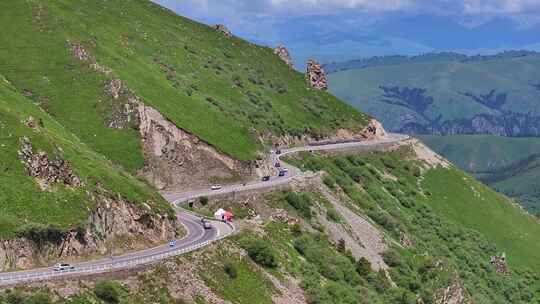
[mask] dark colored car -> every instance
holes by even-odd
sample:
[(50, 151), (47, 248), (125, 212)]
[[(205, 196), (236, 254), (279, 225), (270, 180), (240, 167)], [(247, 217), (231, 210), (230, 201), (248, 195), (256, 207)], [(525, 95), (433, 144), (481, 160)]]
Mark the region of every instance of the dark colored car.
[(283, 152), (282, 151), (278, 149), (277, 151), (276, 149), (276, 154), (279, 155)]
[(269, 175), (267, 176), (262, 177), (262, 181), (269, 181), (270, 180), (270, 176)]
[(287, 171), (283, 170), (280, 170), (278, 175), (281, 177), (285, 176)]
[(212, 227), (211, 223), (210, 221), (203, 218), (202, 220), (201, 218), (201, 222), (202, 224), (204, 229), (211, 229)]
[(282, 167), (281, 166), (280, 162), (276, 162), (275, 165), (276, 168)]

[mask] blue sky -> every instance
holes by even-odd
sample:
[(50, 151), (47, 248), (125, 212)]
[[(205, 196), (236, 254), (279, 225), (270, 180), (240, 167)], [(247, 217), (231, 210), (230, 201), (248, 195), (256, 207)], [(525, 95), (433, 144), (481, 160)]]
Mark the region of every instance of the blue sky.
[(324, 61), (336, 61), (377, 55), (400, 54), (410, 55), (434, 51), (459, 51), (465, 53), (492, 53), (508, 49), (525, 49), (540, 50), (540, 0), (323, 0), (153, 0), (173, 10), (179, 14), (208, 24), (222, 23), (228, 26), (236, 35), (262, 44), (273, 45), (281, 42), (286, 44), (292, 51), (295, 60), (302, 62), (309, 57), (314, 57)]

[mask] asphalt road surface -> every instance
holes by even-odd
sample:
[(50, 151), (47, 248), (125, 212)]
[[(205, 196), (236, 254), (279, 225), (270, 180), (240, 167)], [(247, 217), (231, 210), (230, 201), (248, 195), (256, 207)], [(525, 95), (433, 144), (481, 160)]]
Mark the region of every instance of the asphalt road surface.
[[(208, 245), (212, 242), (225, 238), (235, 232), (232, 224), (219, 221), (212, 221), (212, 229), (204, 229), (201, 222), (201, 217), (193, 213), (179, 208), (177, 214), (180, 221), (186, 228), (187, 232), (185, 237), (174, 241), (174, 246), (168, 244), (152, 248), (107, 258), (102, 258), (91, 261), (71, 264), (75, 268), (64, 271), (55, 271), (53, 267), (39, 268), (30, 270), (0, 273), (0, 286), (14, 285), (37, 281), (44, 281), (66, 277), (75, 277), (92, 274), (119, 271), (157, 262), (170, 257), (180, 255)], [(283, 162), (279, 158), (290, 154), (304, 151), (341, 150), (348, 150), (360, 147), (375, 147), (399, 142), (408, 139), (408, 136), (399, 134), (388, 134), (387, 138), (375, 140), (299, 147), (283, 150), (278, 156), (274, 151), (271, 158), (272, 164), (279, 161), (282, 167), (289, 169), (284, 177), (274, 176), (268, 181), (254, 181), (246, 184), (228, 185), (219, 190), (201, 189), (178, 193), (163, 194), (165, 198), (174, 205), (205, 196), (209, 197), (216, 195), (275, 187), (286, 184), (303, 173), (297, 168)]]
[(269, 181), (254, 181), (244, 184), (225, 185), (219, 190), (212, 190), (208, 188), (198, 189), (184, 192), (174, 193), (169, 192), (162, 194), (168, 201), (178, 203), (190, 201), (204, 196), (208, 197), (226, 194), (230, 193), (262, 189), (267, 188), (271, 188), (286, 184), (296, 177), (302, 174), (301, 170), (280, 160), (281, 157), (295, 153), (309, 151), (329, 151), (350, 150), (363, 147), (375, 147), (395, 143), (409, 139), (409, 136), (401, 134), (390, 133), (386, 138), (374, 140), (320, 145), (298, 147), (282, 150), (279, 156), (273, 150), (272, 157), (272, 165), (279, 160), (283, 169), (287, 167), (288, 171), (284, 177), (276, 176), (272, 176)]

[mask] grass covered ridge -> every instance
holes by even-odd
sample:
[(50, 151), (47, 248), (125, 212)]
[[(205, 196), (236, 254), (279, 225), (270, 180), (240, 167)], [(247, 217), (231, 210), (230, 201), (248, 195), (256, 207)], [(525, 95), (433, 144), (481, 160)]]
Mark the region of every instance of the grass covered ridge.
[[(324, 181), (331, 188), (340, 189), (360, 208), (363, 215), (369, 217), (390, 237), (400, 243), (404, 234), (412, 245), (394, 245), (383, 257), (390, 268), (391, 277), (401, 290), (398, 294), (405, 296), (410, 292), (421, 296), (424, 300), (432, 298), (457, 275), (476, 303), (535, 303), (539, 298), (540, 266), (537, 254), (540, 244), (540, 224), (505, 197), (482, 185), (471, 177), (456, 169), (432, 169), (422, 174), (421, 164), (407, 147), (394, 152), (338, 157), (304, 154), (290, 161), (306, 170), (328, 172), (330, 177)], [(491, 255), (507, 253), (510, 264), (511, 273), (507, 275), (498, 274), (489, 262)], [(386, 295), (387, 304), (398, 289), (385, 287), (373, 285)]]
[[(0, 76), (0, 160), (0, 214), (0, 237), (4, 239), (13, 237), (32, 227), (51, 227), (64, 231), (83, 225), (94, 206), (86, 192), (94, 190), (99, 182), (105, 188), (121, 195), (126, 199), (140, 206), (144, 203), (148, 203), (156, 213), (169, 213), (173, 211), (159, 194), (152, 189), (145, 183), (133, 178), (125, 171), (91, 150), (74, 135), (31, 102), (19, 94), (15, 90), (5, 79)], [(19, 159), (20, 139), (23, 135), (31, 139), (34, 152), (46, 151), (51, 159), (57, 156), (67, 161), (74, 172), (86, 185), (81, 188), (71, 189), (61, 185), (54, 185), (50, 190), (44, 191), (40, 189), (35, 179), (27, 174), (23, 164)], [(28, 128), (23, 122), (31, 116), (42, 124), (35, 129)]]
[(269, 131), (276, 135), (294, 134), (329, 135), (339, 128), (360, 130), (367, 124), (367, 117), (327, 93), (308, 89), (303, 75), (289, 68), (268, 48), (257, 46), (237, 38), (228, 39), (211, 28), (176, 15), (147, 0), (108, 1), (63, 0), (27, 1), (7, 0), (0, 4), (0, 25), (5, 33), (0, 39), (0, 56), (5, 64), (0, 65), (0, 71), (21, 91), (25, 89), (32, 92), (34, 101), (39, 103), (62, 124), (97, 151), (132, 171), (142, 167), (143, 163), (136, 130), (114, 130), (106, 128), (106, 122), (115, 103), (102, 91), (108, 77), (90, 70), (87, 63), (80, 62), (71, 55), (69, 42), (80, 42), (101, 65), (108, 67), (145, 101), (178, 126), (198, 136), (223, 152), (241, 160), (252, 159), (259, 147), (257, 135)]
[(540, 190), (537, 181), (540, 176), (540, 156), (538, 152), (540, 148), (540, 138), (515, 138), (484, 135), (459, 135), (457, 136), (421, 136), (421, 139), (435, 151), (447, 158), (462, 169), (470, 173), (489, 186), (509, 196), (518, 200), (521, 205), (534, 215), (540, 215)]

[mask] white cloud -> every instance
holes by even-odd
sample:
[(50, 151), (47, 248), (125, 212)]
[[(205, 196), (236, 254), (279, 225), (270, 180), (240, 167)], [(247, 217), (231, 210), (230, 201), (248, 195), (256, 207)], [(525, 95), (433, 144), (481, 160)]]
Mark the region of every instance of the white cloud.
[(531, 12), (538, 12), (540, 9), (540, 1), (536, 0), (464, 0), (464, 13), (471, 14), (513, 14)]

